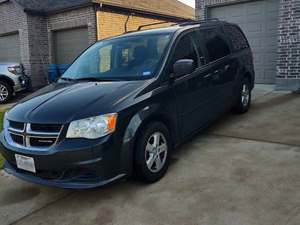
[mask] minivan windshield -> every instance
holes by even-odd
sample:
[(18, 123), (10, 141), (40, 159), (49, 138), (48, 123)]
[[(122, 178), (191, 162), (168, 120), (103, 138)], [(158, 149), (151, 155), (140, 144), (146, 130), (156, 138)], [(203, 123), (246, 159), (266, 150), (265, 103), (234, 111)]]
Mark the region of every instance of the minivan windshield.
[(132, 80), (147, 79), (152, 77), (156, 74), (162, 63), (162, 60), (164, 56), (171, 39), (170, 34), (155, 34), (151, 35), (142, 35), (101, 41), (95, 44), (88, 49), (78, 58), (75, 61), (61, 78), (65, 80), (103, 80), (107, 79), (110, 80)]

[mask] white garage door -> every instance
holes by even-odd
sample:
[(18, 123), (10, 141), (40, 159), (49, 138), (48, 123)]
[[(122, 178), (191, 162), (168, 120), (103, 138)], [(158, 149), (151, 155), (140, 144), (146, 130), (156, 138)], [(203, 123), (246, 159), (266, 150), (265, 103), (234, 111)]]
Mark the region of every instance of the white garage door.
[(262, 1), (255, 1), (219, 7), (216, 7), (209, 9), (209, 17), (216, 18), (239, 24), (245, 33), (248, 39), (254, 54), (255, 69), (256, 75), (256, 83), (275, 83), (276, 71), (277, 49), (278, 25), (278, 14), (279, 0), (266, 0)]
[(73, 29), (54, 32), (54, 47), (55, 63), (58, 64), (69, 64), (84, 50), (89, 46), (88, 33), (88, 29), (86, 28), (76, 28), (78, 29)]
[(20, 52), (19, 35), (17, 34), (11, 34), (13, 35), (0, 36), (0, 62), (20, 62)]

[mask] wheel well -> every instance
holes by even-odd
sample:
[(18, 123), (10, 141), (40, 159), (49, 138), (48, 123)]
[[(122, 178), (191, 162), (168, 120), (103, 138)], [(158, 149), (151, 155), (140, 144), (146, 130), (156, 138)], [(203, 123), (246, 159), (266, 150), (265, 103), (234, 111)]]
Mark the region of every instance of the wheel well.
[(141, 125), (138, 129), (136, 133), (139, 134), (135, 137), (134, 144), (134, 148), (135, 150), (137, 143), (138, 138), (139, 140), (139, 136), (143, 133), (141, 133), (144, 128), (151, 123), (156, 122), (160, 122), (166, 126), (170, 134), (172, 149), (175, 147), (175, 136), (174, 132), (170, 132), (175, 128), (170, 120), (170, 119), (163, 115), (154, 115), (149, 117), (141, 124)]
[(12, 89), (14, 86), (14, 82), (9, 78), (5, 76), (1, 75), (0, 76), (0, 81), (1, 81), (5, 82), (11, 86)]

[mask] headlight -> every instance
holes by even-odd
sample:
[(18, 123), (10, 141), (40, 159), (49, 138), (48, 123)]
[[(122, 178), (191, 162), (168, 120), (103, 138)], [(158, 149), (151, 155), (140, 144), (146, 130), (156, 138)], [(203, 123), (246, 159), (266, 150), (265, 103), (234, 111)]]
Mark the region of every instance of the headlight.
[(113, 114), (109, 114), (88, 118), (71, 122), (68, 129), (66, 137), (69, 138), (77, 138), (96, 139), (102, 137), (114, 132), (116, 128), (117, 118), (118, 115), (115, 113), (111, 113)]
[(11, 67), (8, 67), (8, 71), (16, 75), (23, 73), (22, 72), (22, 68), (19, 66), (15, 66)]

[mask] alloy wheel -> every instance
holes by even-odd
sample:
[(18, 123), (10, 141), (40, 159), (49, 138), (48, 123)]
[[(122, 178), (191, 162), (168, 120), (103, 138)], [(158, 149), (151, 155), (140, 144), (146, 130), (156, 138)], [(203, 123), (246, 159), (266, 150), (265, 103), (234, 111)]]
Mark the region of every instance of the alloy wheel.
[(245, 107), (249, 104), (250, 96), (250, 90), (248, 85), (247, 84), (243, 84), (242, 88), (241, 101), (243, 106)]
[(149, 138), (146, 145), (145, 154), (145, 158), (147, 167), (151, 172), (156, 173), (160, 171), (164, 166), (166, 162), (168, 151), (168, 147), (166, 139), (164, 135), (160, 132), (154, 132)]
[(9, 92), (6, 86), (5, 86), (1, 84), (0, 85), (0, 101), (2, 102), (6, 100), (8, 98)]

